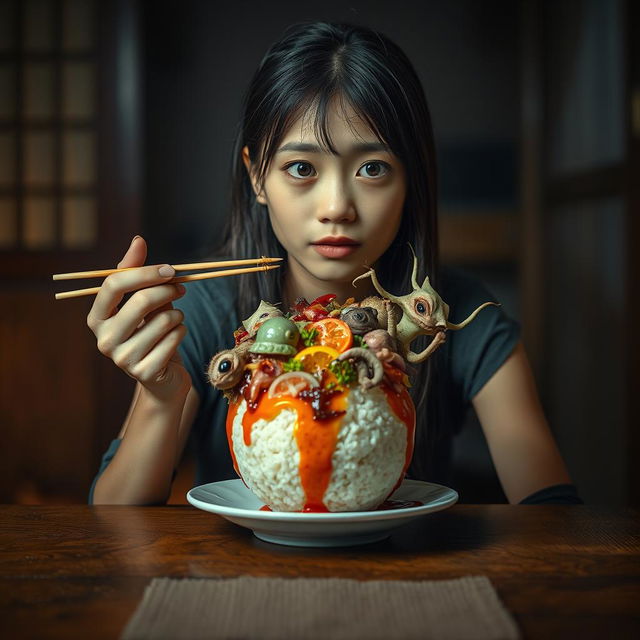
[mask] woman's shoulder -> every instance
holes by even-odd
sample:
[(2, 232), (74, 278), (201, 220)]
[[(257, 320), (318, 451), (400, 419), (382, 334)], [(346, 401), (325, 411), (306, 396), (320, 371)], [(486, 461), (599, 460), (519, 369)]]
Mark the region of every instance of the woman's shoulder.
[(499, 300), (483, 282), (476, 276), (460, 269), (448, 267), (441, 270), (439, 282), (439, 294), (450, 307), (449, 322), (459, 323), (466, 319), (473, 311), (485, 302), (496, 302), (499, 306), (490, 306), (482, 309), (472, 322), (462, 329), (447, 332), (446, 352), (450, 374), (454, 383), (460, 386), (465, 402), (470, 401), (512, 352), (520, 338), (520, 323), (505, 311)]
[(492, 293), (481, 279), (469, 272), (459, 268), (446, 266), (441, 268), (439, 275), (439, 281), (438, 292), (450, 308), (450, 314), (449, 321), (454, 322), (460, 322), (460, 315), (467, 314), (485, 301), (498, 302), (496, 296)]

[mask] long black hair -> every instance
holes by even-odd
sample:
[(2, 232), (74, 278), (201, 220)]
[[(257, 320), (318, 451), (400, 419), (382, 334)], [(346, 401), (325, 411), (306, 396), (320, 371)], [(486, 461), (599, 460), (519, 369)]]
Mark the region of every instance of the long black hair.
[[(272, 231), (265, 205), (258, 203), (247, 171), (242, 160), (242, 148), (247, 145), (252, 163), (257, 165), (257, 183), (261, 186), (274, 155), (283, 137), (297, 117), (311, 110), (315, 112), (314, 127), (319, 143), (335, 154), (327, 125), (328, 107), (334, 96), (350, 105), (402, 162), (407, 176), (407, 191), (401, 223), (396, 238), (374, 266), (384, 290), (400, 295), (410, 292), (413, 262), (408, 243), (414, 247), (419, 261), (419, 282), (427, 272), (437, 289), (438, 275), (437, 183), (435, 148), (430, 114), (421, 83), (409, 59), (395, 43), (379, 32), (353, 24), (317, 22), (292, 25), (266, 53), (252, 79), (245, 96), (242, 119), (235, 139), (232, 175), (231, 212), (221, 249), (225, 255), (240, 259), (263, 255), (284, 258), (283, 268), (272, 272), (240, 276), (236, 304), (239, 318), (250, 317), (261, 301), (281, 302), (287, 254)], [(416, 452), (410, 470), (412, 476), (426, 478), (435, 424), (432, 398), (427, 402), (433, 365), (429, 362), (419, 366), (411, 391), (417, 409)], [(427, 340), (420, 338), (412, 344), (415, 351), (424, 348)]]

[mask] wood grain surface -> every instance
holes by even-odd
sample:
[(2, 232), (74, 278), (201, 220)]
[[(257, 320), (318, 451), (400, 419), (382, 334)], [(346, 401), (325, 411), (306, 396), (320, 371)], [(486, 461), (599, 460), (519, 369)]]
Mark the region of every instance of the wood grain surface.
[(637, 511), (579, 506), (456, 505), (451, 509), (419, 518), (380, 543), (357, 547), (333, 549), (290, 548), (259, 541), (252, 533), (217, 516), (188, 507), (64, 506), (0, 506), (0, 635), (7, 638), (117, 638), (139, 601), (151, 577), (226, 577), (242, 575), (264, 576), (434, 580), (472, 575), (487, 575), (527, 638), (640, 638), (640, 519)]

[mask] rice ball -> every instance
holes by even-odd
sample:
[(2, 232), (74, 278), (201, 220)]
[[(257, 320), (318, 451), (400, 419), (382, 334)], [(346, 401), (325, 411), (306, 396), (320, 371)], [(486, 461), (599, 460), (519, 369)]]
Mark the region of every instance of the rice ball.
[(278, 511), (357, 511), (375, 509), (392, 493), (402, 480), (411, 457), (415, 423), (415, 410), (407, 389), (399, 393), (383, 384), (366, 390), (356, 386), (345, 388), (331, 399), (331, 407), (345, 412), (332, 419), (314, 420), (311, 404), (296, 397), (270, 398), (264, 393), (254, 411), (249, 410), (244, 397), (230, 405), (227, 426), (230, 446), (237, 471), (247, 486), (272, 509)]

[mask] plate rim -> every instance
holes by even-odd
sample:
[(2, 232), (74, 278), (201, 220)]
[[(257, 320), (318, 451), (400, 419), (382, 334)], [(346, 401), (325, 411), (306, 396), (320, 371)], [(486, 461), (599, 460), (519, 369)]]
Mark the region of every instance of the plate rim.
[(419, 485), (424, 485), (424, 488), (434, 487), (450, 493), (440, 497), (437, 502), (399, 509), (392, 509), (377, 511), (357, 511), (318, 513), (271, 511), (262, 511), (258, 509), (249, 509), (237, 507), (229, 507), (206, 502), (198, 499), (191, 494), (198, 490), (215, 485), (226, 484), (240, 484), (244, 490), (252, 492), (239, 477), (204, 484), (193, 487), (186, 494), (187, 501), (194, 507), (219, 515), (268, 521), (308, 523), (353, 522), (361, 522), (375, 520), (388, 520), (415, 517), (442, 510), (451, 506), (458, 502), (459, 496), (458, 492), (447, 486), (435, 483), (411, 479), (404, 479), (398, 489), (404, 484)]

